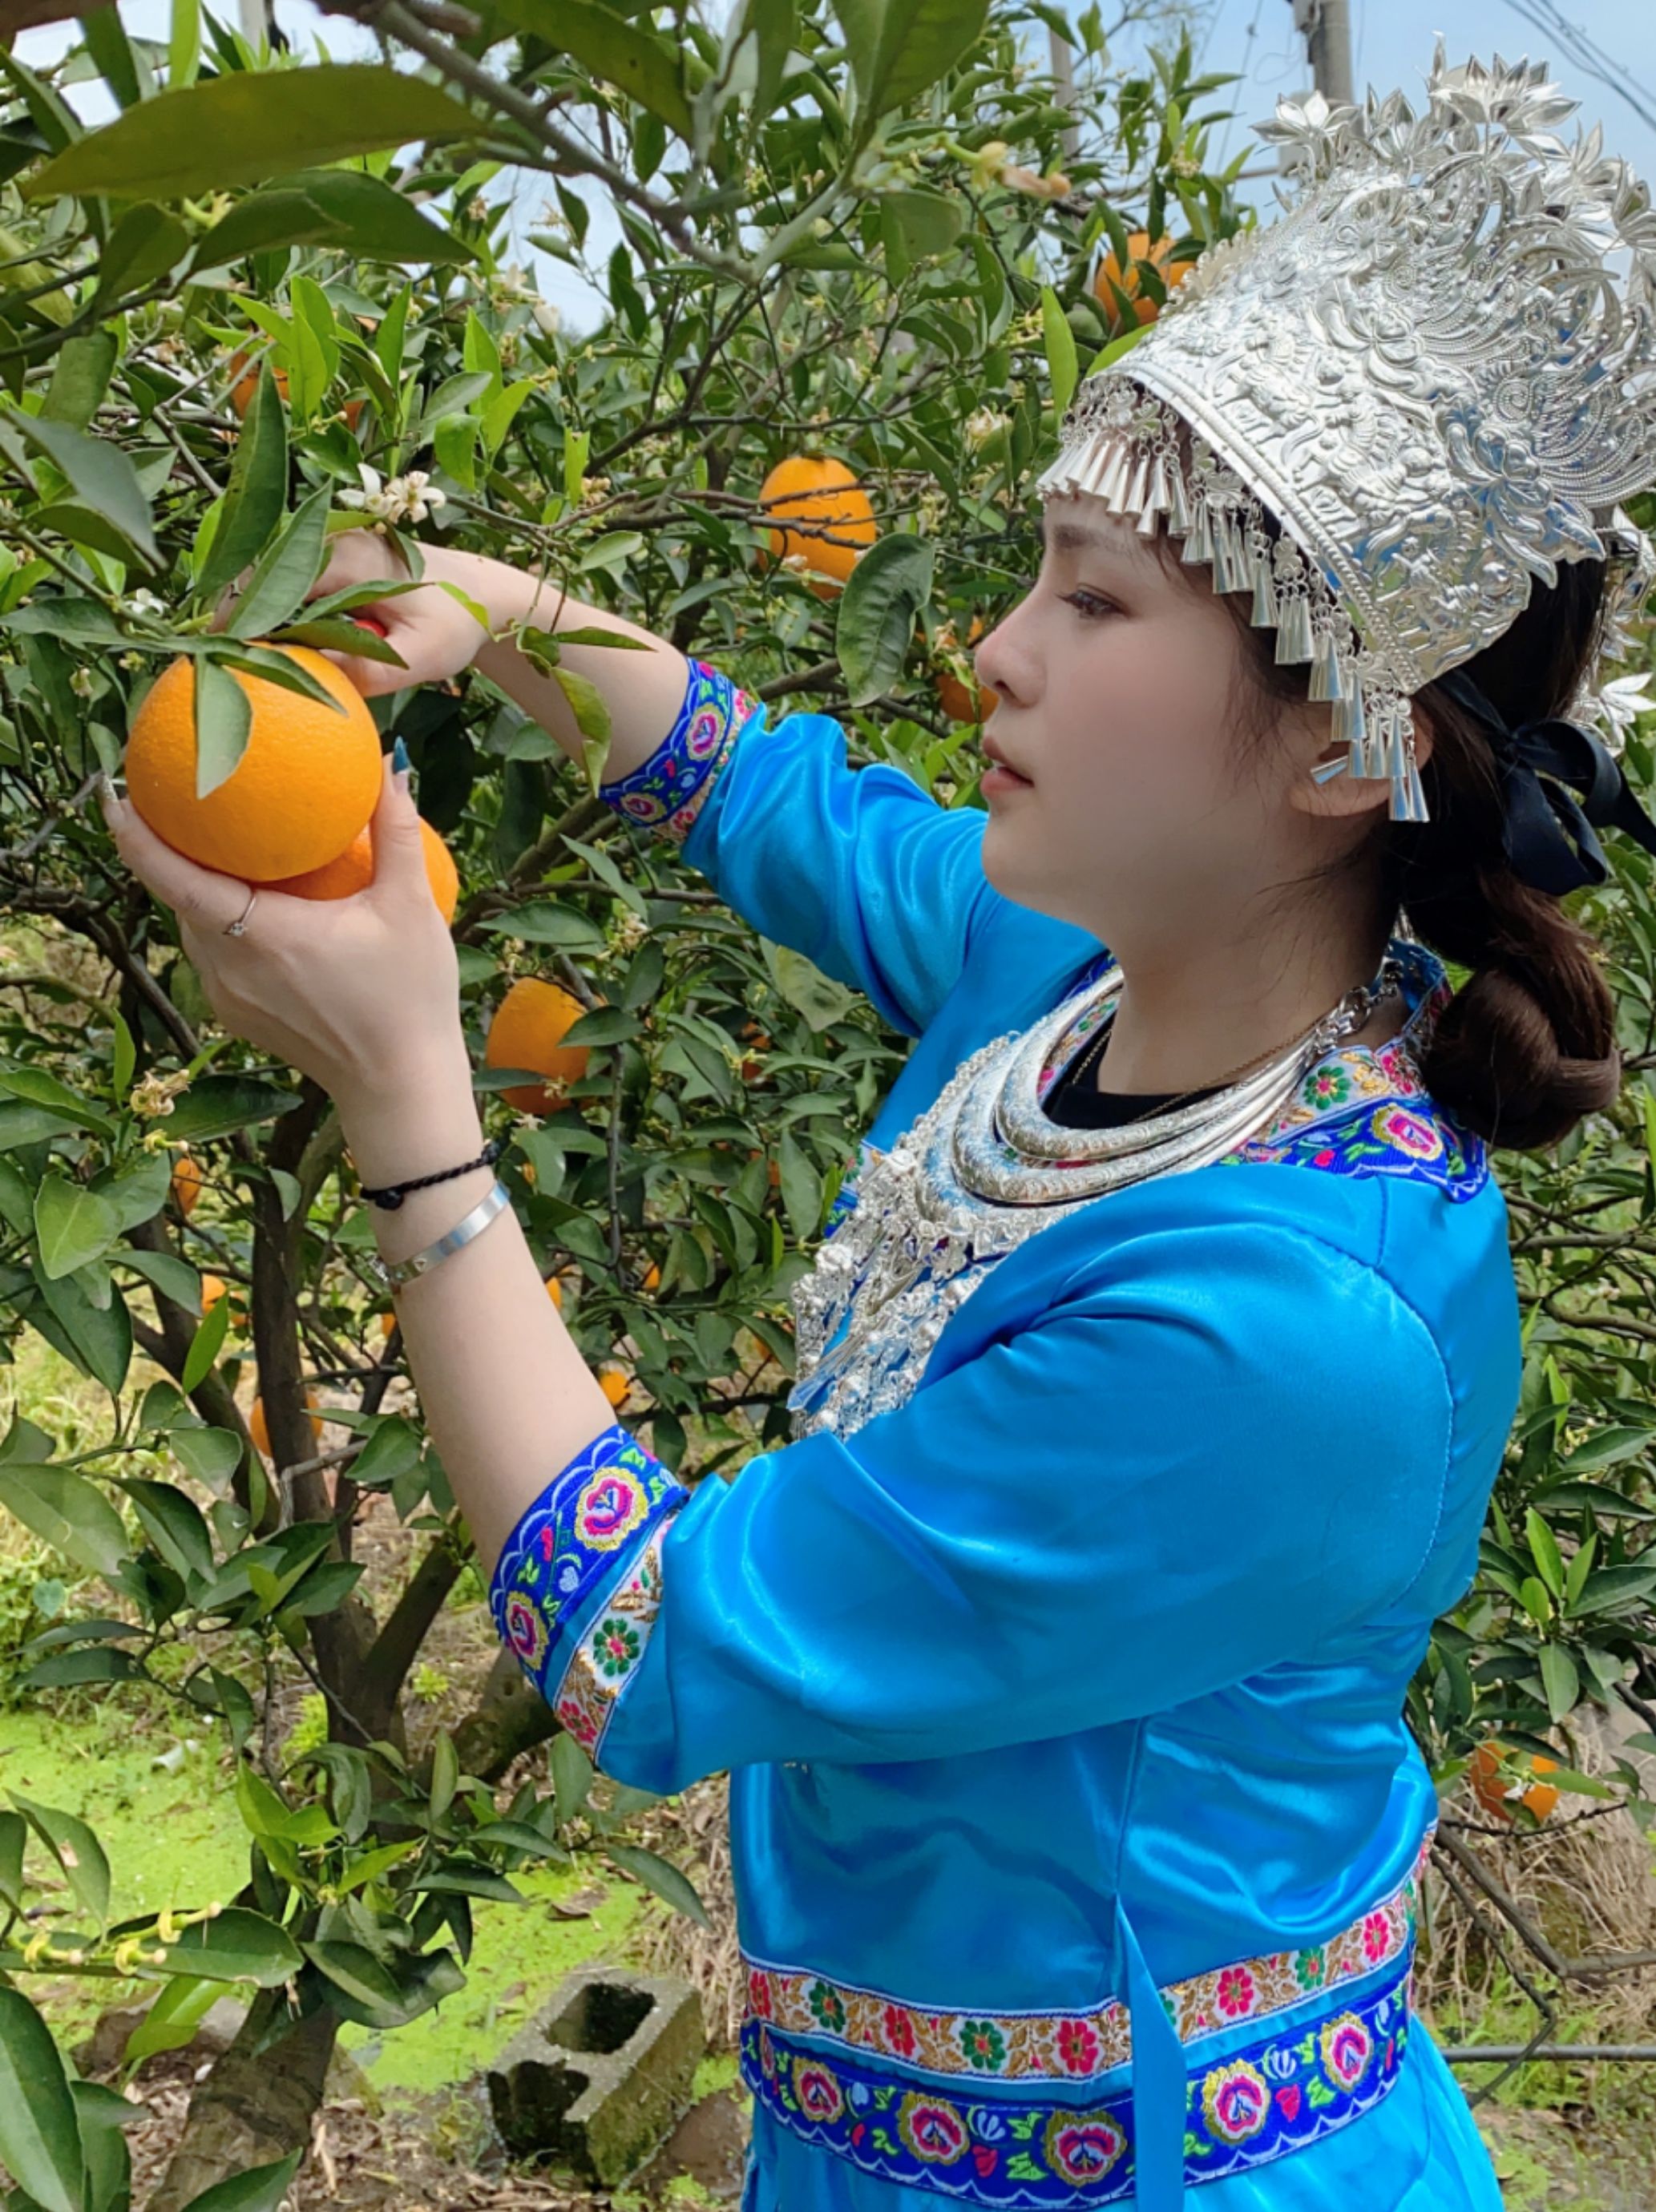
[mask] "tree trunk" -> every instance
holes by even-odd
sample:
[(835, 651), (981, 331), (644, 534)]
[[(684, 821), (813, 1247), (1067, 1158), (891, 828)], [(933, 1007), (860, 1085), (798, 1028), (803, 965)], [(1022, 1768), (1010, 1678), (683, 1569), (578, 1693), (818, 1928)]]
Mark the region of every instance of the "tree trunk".
[(477, 1705), (456, 1727), (453, 1739), (461, 1770), (490, 1784), (498, 1780), (517, 1756), (559, 1732), (560, 1725), (551, 1706), (532, 1689), (512, 1651), (502, 1648), (494, 1662)]
[(320, 2107), (339, 2022), (332, 2008), (323, 2008), (301, 2021), (271, 2047), (253, 2056), (259, 2039), (285, 2000), (281, 1990), (259, 1991), (240, 2032), (192, 2096), (183, 2136), (161, 2183), (149, 2198), (145, 2212), (179, 2212), (205, 2190), (249, 2168), (273, 2162), (310, 2142), (314, 2116)]

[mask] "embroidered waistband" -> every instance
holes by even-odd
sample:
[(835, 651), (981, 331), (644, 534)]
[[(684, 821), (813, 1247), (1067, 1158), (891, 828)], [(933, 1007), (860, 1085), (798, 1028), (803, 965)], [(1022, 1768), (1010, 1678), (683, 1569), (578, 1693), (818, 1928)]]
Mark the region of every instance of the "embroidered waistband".
[[(964, 2098), (894, 2077), (860, 2060), (801, 2047), (767, 2022), (749, 2018), (742, 2024), (740, 2064), (745, 2082), (780, 2124), (881, 2179), (1000, 2209), (1105, 2205), (1133, 2195), (1136, 2185), (1131, 2085), (1087, 2106), (1022, 2102), (989, 2094)], [(1375, 2106), (1396, 2083), (1409, 2029), (1413, 1935), (1403, 1959), (1383, 1980), (1346, 2004), (1294, 2024), (1189, 2074), (1185, 2091), (1184, 2184), (1217, 2179), (1311, 2145)]]
[[(782, 2033), (836, 2043), (849, 2052), (973, 2081), (1084, 2085), (1131, 2061), (1132, 2047), (1128, 2008), (1119, 1996), (1083, 2010), (1000, 2012), (919, 2006), (816, 1973), (763, 1964), (745, 1954), (747, 2015)], [(1395, 1891), (1318, 1946), (1263, 1954), (1208, 1971), (1163, 1987), (1160, 1996), (1182, 2042), (1186, 2044), (1275, 2014), (1379, 1971), (1407, 1954), (1414, 1937), (1419, 1884), (1435, 1826), (1428, 1829), (1411, 1870)]]

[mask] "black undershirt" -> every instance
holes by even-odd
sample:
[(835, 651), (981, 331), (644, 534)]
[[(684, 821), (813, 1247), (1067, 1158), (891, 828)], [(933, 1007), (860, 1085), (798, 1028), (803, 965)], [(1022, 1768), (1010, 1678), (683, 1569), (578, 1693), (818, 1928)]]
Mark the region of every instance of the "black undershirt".
[[(1148, 1116), (1182, 1096), (1178, 1093), (1127, 1093), (1101, 1091), (1097, 1087), (1099, 1061), (1094, 1060), (1075, 1080), (1070, 1073), (1083, 1055), (1078, 1052), (1049, 1091), (1043, 1103), (1044, 1113), (1059, 1126), (1080, 1128), (1114, 1127)], [(1184, 1097), (1182, 1103), (1191, 1103), (1215, 1094), (1223, 1085), (1213, 1085)]]

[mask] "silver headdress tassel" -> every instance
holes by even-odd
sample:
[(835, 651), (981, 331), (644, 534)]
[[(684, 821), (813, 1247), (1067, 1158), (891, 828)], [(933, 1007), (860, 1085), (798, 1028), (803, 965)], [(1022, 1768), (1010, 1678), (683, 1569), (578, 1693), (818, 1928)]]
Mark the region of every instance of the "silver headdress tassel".
[[(1652, 548), (1615, 504), (1656, 481), (1656, 219), (1647, 188), (1591, 133), (1568, 148), (1553, 128), (1576, 110), (1537, 63), (1446, 65), (1440, 38), (1420, 117), (1400, 92), (1357, 106), (1282, 100), (1259, 135), (1290, 149), (1282, 216), (1209, 248), (1136, 342), (1086, 379), (1064, 416), (1058, 456), (1036, 481), (1042, 497), (1092, 493), (1148, 534), (1162, 526), (1181, 539), (1183, 561), (1211, 562), (1215, 591), (1251, 592), (1253, 624), (1275, 629), (1277, 661), (1310, 663), (1309, 698), (1331, 702), (1331, 739), (1349, 753), (1318, 773), (1391, 777), (1392, 819), (1428, 818), (1416, 760), (1411, 694), (1500, 637), (1562, 561), (1616, 556), (1623, 595), (1649, 581)], [(1645, 701), (1584, 700), (1614, 731)], [(1188, 472), (1176, 441), (1180, 417), (1190, 430)], [(1274, 547), (1262, 526), (1265, 509), (1283, 526)]]

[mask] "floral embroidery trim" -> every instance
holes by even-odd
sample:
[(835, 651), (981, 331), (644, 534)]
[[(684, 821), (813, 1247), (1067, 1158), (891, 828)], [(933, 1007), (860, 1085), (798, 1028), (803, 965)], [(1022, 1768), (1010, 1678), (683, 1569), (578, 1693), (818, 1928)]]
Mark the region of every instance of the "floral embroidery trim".
[[(1087, 2107), (972, 2094), (969, 2101), (834, 2054), (798, 2046), (769, 2022), (747, 2018), (740, 2029), (741, 2077), (778, 2124), (883, 2179), (995, 2208), (1063, 2208), (1112, 2203), (1134, 2194), (1135, 2162), (1131, 2084)], [(1218, 2179), (1311, 2145), (1373, 2107), (1396, 2086), (1411, 2024), (1412, 1944), (1408, 1956), (1383, 1982), (1348, 2005), (1327, 2009), (1187, 2075), (1184, 2179), (1187, 2185)]]
[(679, 845), (685, 842), (732, 756), (739, 732), (762, 704), (706, 662), (691, 658), (685, 695), (672, 730), (646, 761), (626, 776), (600, 786), (598, 796), (618, 812)]
[[(618, 1697), (642, 1660), (661, 1597), (661, 1547), (668, 1528), (691, 1492), (620, 1424), (612, 1424), (561, 1471), (522, 1515), (501, 1554), (490, 1580), (490, 1605), (497, 1632), (535, 1687), (589, 1752), (597, 1747)], [(578, 1627), (594, 1589), (629, 1553), (634, 1562), (593, 1620)]]
[[(1071, 2087), (1093, 2081), (1132, 2060), (1129, 2008), (1118, 1996), (1082, 2011), (1002, 2013), (917, 2004), (816, 1972), (767, 1964), (744, 1950), (746, 2015), (782, 2033), (831, 2042), (849, 2051), (971, 2081), (1042, 2081)], [(1427, 1831), (1410, 1872), (1396, 1890), (1315, 1948), (1268, 1954), (1214, 1968), (1162, 1988), (1161, 1998), (1184, 2043), (1190, 2044), (1288, 2009), (1372, 1974), (1404, 1957), (1414, 1941), (1419, 1885), (1436, 1823)]]

